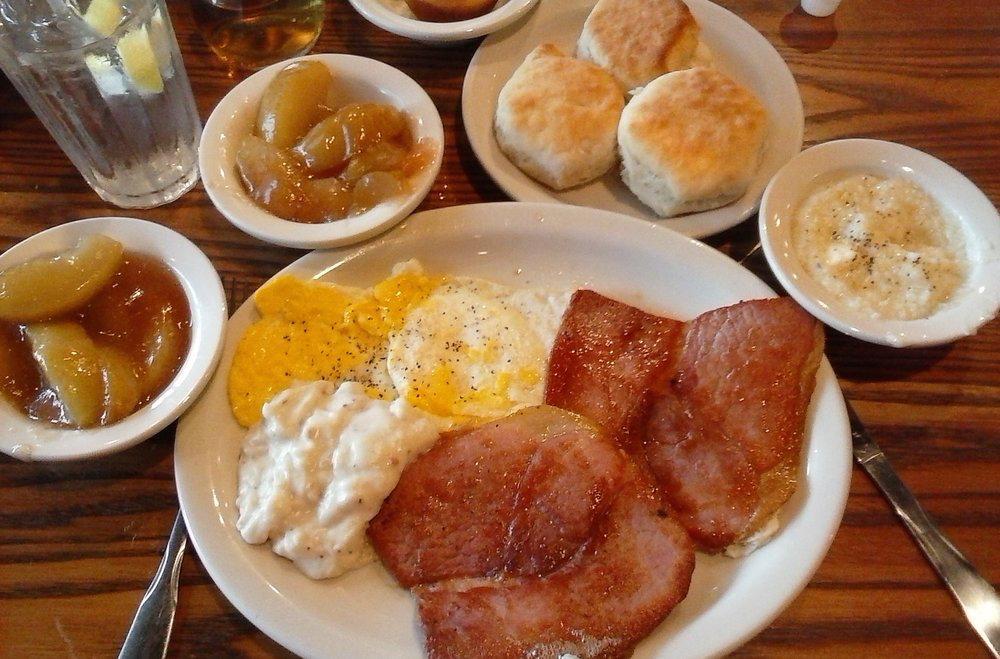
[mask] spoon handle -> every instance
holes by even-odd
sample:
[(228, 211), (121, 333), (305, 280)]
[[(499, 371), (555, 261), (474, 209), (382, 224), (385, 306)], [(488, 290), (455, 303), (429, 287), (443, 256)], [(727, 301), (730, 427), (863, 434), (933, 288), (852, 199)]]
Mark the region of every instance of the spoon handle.
[(157, 571), (137, 610), (120, 652), (119, 659), (162, 659), (165, 655), (171, 632), (176, 608), (179, 572), (187, 541), (186, 529), (182, 515), (179, 511), (171, 531), (165, 550)]
[(994, 657), (1000, 657), (1000, 599), (992, 586), (944, 534), (923, 509), (899, 477), (880, 448), (870, 437), (851, 405), (847, 403), (851, 426), (855, 457), (892, 505), (896, 513), (912, 535), (927, 558), (943, 580), (983, 643)]

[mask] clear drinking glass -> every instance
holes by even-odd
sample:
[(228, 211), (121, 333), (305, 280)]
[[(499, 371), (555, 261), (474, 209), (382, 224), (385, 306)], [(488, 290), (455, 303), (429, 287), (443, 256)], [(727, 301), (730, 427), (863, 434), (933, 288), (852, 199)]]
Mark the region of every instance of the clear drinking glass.
[(0, 0), (0, 66), (82, 175), (102, 199), (124, 208), (147, 208), (173, 201), (198, 181), (197, 152), (201, 124), (164, 0), (17, 0)]
[(194, 21), (205, 40), (219, 58), (233, 71), (244, 69), (259, 69), (276, 62), (308, 53), (321, 33), (325, 11), (325, 0), (191, 0), (190, 4)]

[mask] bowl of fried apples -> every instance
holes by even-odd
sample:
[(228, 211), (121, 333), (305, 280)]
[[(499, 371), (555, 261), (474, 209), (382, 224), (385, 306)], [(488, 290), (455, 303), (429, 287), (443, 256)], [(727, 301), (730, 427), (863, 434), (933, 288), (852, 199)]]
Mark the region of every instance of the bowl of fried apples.
[(28, 238), (0, 255), (0, 452), (25, 461), (58, 461), (97, 457), (129, 448), (163, 429), (182, 414), (206, 385), (221, 354), (223, 330), (227, 316), (225, 293), (216, 270), (202, 251), (181, 234), (154, 223), (128, 217), (99, 217), (61, 224)]
[(206, 123), (200, 143), (200, 164), (204, 185), (215, 207), (235, 226), (261, 240), (290, 247), (321, 248), (355, 243), (386, 230), (410, 214), (427, 194), (442, 164), (443, 130), (440, 115), (426, 92), (403, 72), (376, 60), (344, 54), (321, 54), (292, 59), (261, 70), (240, 83), (219, 102)]

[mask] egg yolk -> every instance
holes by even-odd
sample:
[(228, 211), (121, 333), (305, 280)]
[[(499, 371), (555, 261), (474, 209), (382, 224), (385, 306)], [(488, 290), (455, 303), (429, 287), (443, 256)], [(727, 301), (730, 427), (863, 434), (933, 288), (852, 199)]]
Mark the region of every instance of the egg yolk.
[[(406, 392), (406, 398), (412, 405), (437, 416), (445, 417), (459, 426), (473, 424), (482, 420), (479, 415), (462, 413), (474, 410), (478, 412), (489, 411), (484, 418), (494, 418), (507, 413), (518, 406), (510, 387), (516, 383), (523, 388), (529, 388), (538, 384), (541, 378), (539, 369), (531, 367), (521, 367), (514, 371), (498, 371), (489, 386), (472, 386), (463, 380), (454, 366), (445, 363), (436, 365), (429, 373), (417, 375)], [(474, 359), (480, 355), (469, 354)]]

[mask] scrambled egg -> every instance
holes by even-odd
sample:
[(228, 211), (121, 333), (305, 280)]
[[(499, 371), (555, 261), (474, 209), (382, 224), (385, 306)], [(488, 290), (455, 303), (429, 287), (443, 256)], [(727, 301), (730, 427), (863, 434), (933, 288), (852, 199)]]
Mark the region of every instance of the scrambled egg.
[(428, 276), (417, 267), (403, 267), (371, 289), (359, 289), (284, 275), (273, 280), (255, 294), (254, 301), (262, 318), (249, 327), (238, 344), (229, 376), (228, 390), (232, 411), (240, 424), (249, 427), (261, 420), (262, 406), (276, 394), (297, 382), (323, 380), (338, 382), (349, 379), (363, 383), (371, 396), (382, 398), (396, 398), (385, 368), (385, 348), (389, 334), (402, 326), (408, 310), (429, 295), (442, 279)]
[(371, 396), (386, 399), (404, 398), (412, 405), (458, 425), (504, 416), (521, 407), (542, 403), (549, 354), (570, 294), (517, 290), (479, 279), (433, 277), (425, 274), (415, 261), (397, 266), (390, 277), (369, 289), (358, 289), (281, 275), (256, 293), (254, 301), (262, 317), (247, 330), (238, 345), (229, 377), (229, 395), (233, 413), (244, 427), (260, 421), (262, 405), (295, 382), (318, 380), (361, 382)]

